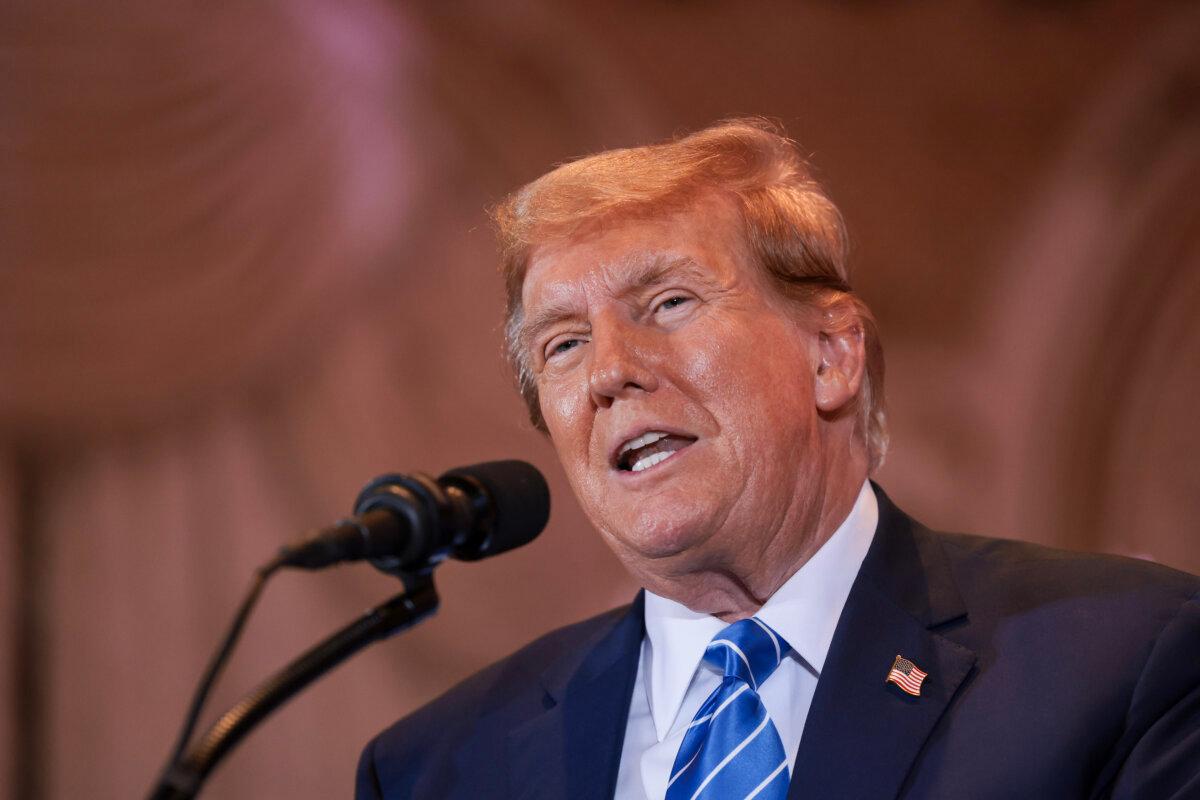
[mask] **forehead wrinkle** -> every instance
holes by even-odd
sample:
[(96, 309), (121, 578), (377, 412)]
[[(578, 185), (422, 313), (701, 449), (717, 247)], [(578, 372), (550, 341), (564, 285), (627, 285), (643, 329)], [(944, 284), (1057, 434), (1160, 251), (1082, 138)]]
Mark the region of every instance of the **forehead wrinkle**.
[(535, 315), (527, 319), (521, 327), (519, 337), (523, 348), (528, 346), (531, 341), (536, 338), (544, 331), (564, 321), (580, 318), (578, 306), (565, 297), (561, 296), (541, 306)]
[(628, 254), (617, 263), (605, 267), (604, 276), (609, 292), (615, 297), (624, 297), (661, 284), (676, 276), (684, 276), (710, 283), (709, 277), (691, 256), (657, 251), (641, 251)]
[[(660, 285), (677, 276), (688, 277), (706, 283), (712, 283), (711, 278), (691, 256), (654, 251), (636, 251), (612, 262), (599, 264), (598, 274), (594, 276), (609, 296), (624, 299), (645, 289)], [(546, 330), (562, 322), (582, 318), (578, 304), (568, 298), (574, 286), (558, 287), (557, 297), (542, 305), (521, 327), (520, 340), (525, 348)]]

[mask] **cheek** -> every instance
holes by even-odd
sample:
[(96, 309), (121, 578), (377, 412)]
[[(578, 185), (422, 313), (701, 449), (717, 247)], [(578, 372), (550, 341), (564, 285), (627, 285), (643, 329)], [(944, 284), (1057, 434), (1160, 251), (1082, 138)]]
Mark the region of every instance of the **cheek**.
[(678, 378), (679, 385), (708, 398), (718, 398), (730, 391), (731, 387), (745, 382), (748, 365), (745, 343), (719, 330), (705, 336), (676, 342), (670, 355), (670, 363)]
[(679, 382), (681, 386), (691, 387), (696, 391), (708, 396), (717, 395), (727, 379), (728, 370), (724, 364), (719, 348), (689, 348), (676, 354), (675, 367), (680, 378)]
[(701, 347), (688, 348), (677, 361), (681, 383), (695, 393), (694, 397), (717, 421), (727, 441), (741, 452), (741, 457), (747, 464), (764, 459), (789, 458), (795, 454), (790, 451), (808, 441), (808, 425), (815, 413), (806, 356), (797, 343), (764, 325), (765, 330), (739, 331), (739, 335), (718, 338)]
[(676, 353), (675, 364), (682, 385), (690, 387), (709, 402), (719, 407), (751, 409), (795, 394), (801, 387), (803, 359), (791, 342), (782, 341), (768, 329), (760, 331), (744, 330), (729, 331), (688, 344)]
[(540, 409), (553, 442), (565, 467), (569, 469), (574, 465), (573, 460), (586, 450), (590, 427), (589, 399), (586, 392), (566, 381), (547, 381), (539, 384), (538, 391)]

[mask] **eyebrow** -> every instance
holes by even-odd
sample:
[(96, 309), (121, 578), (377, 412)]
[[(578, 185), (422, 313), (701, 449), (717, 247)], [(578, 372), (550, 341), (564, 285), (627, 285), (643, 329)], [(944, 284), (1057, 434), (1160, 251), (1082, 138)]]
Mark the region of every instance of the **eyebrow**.
[[(672, 277), (682, 276), (707, 284), (712, 284), (711, 277), (691, 256), (634, 252), (612, 266), (629, 266), (631, 271), (624, 272), (619, 280), (610, 274), (604, 277), (610, 292), (615, 296), (623, 298), (662, 284)], [(521, 326), (518, 339), (523, 349), (538, 338), (548, 329), (564, 321), (579, 318), (577, 308), (568, 301), (556, 300), (544, 306)]]

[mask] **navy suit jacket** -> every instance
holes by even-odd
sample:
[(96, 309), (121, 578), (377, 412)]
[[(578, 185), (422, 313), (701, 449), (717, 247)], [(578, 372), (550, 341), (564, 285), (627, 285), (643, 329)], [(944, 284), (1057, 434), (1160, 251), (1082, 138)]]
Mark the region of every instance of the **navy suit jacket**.
[[(1016, 542), (931, 532), (901, 513), (879, 489), (880, 525), (842, 613), (808, 716), (793, 773), (789, 798), (812, 800), (896, 798), (1000, 799), (1018, 798), (1200, 798), (1200, 579), (1150, 563), (1099, 555), (1069, 553)], [(632, 605), (549, 634), (469, 679), (376, 737), (363, 752), (357, 777), (357, 798), (482, 798), (600, 800), (613, 797), (644, 628), (641, 595)], [(906, 695), (884, 679), (898, 653), (928, 672), (919, 698)]]

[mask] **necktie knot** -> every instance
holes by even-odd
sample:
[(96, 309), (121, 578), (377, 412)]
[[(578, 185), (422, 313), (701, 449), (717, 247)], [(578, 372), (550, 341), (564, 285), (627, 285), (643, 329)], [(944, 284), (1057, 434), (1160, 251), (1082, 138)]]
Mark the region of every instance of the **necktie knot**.
[(716, 635), (705, 651), (704, 660), (724, 673), (727, 678), (736, 678), (755, 690), (772, 674), (791, 649), (790, 645), (777, 633), (755, 616), (734, 623)]

